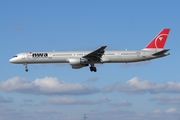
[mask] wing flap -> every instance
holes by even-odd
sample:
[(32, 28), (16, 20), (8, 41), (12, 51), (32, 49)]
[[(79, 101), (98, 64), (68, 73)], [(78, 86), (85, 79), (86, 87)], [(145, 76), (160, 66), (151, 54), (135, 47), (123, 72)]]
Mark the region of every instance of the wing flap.
[(101, 46), (101, 47), (95, 50), (84, 56), (83, 57), (83, 58), (90, 59), (96, 61), (98, 60), (99, 62), (101, 58), (105, 51), (103, 50), (108, 46)]

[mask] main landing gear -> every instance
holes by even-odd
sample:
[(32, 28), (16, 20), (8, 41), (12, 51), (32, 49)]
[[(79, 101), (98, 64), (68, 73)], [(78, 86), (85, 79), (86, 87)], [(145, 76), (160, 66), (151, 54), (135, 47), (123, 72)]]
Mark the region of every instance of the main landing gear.
[(96, 67), (95, 67), (93, 62), (89, 64), (91, 65), (90, 68), (91, 73), (92, 72), (96, 72), (97, 71)]
[(25, 68), (25, 71), (28, 72), (27, 64), (24, 64)]
[(91, 65), (90, 70), (92, 73), (93, 71), (96, 72), (97, 71), (96, 67), (92, 66)]

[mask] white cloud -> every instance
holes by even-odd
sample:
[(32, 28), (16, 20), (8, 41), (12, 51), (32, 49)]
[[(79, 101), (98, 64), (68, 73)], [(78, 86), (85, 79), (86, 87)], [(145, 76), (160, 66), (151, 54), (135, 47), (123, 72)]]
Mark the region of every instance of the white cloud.
[(96, 88), (92, 86), (86, 84), (76, 83), (70, 83), (63, 81), (59, 80), (58, 78), (52, 77), (46, 77), (41, 79), (37, 78), (36, 80), (32, 81), (28, 81), (27, 79), (19, 77), (16, 77), (9, 79), (0, 83), (0, 89), (1, 91), (10, 92), (17, 92), (31, 94), (43, 94), (50, 95), (54, 94), (61, 95), (75, 95), (86, 94), (90, 94), (99, 92), (100, 91)]
[(153, 111), (153, 113), (157, 113), (158, 114), (163, 112), (159, 109), (157, 109)]
[(177, 113), (177, 109), (175, 108), (171, 108), (167, 110), (166, 109), (166, 113), (171, 113), (172, 114)]
[(1, 96), (0, 97), (0, 103), (12, 103), (13, 101), (13, 99), (11, 98), (6, 99)]
[[(116, 84), (112, 84), (112, 85), (105, 86), (103, 89), (104, 92), (113, 92), (114, 89), (115, 91)], [(118, 82), (117, 84), (119, 84)]]
[[(158, 112), (146, 113), (138, 112), (127, 110), (122, 110), (118, 108), (110, 108), (108, 109), (96, 110), (92, 110), (89, 112), (86, 111), (86, 117), (87, 115), (88, 119), (99, 120), (121, 120), (119, 119), (126, 120), (156, 120), (154, 119), (161, 120), (178, 120), (180, 114), (178, 113), (176, 108), (171, 108), (166, 111), (167, 112), (162, 112), (158, 114), (156, 113)], [(62, 109), (61, 111), (57, 110), (52, 110), (52, 108), (50, 107), (46, 109), (44, 109), (42, 108), (33, 112), (29, 112), (21, 110), (16, 110), (19, 108), (13, 109), (12, 109), (5, 107), (0, 107), (0, 120), (21, 120), (19, 119), (28, 120), (59, 120), (61, 117), (61, 120), (78, 120), (83, 119), (84, 112), (83, 114), (79, 113), (76, 108), (75, 113), (63, 113), (64, 110)], [(158, 111), (160, 110), (155, 110)]]
[(121, 92), (132, 93), (144, 93), (148, 92), (153, 93), (179, 93), (180, 91), (180, 83), (170, 82), (160, 83), (156, 83), (152, 81), (148, 80), (142, 80), (136, 77), (135, 77), (130, 80), (125, 83), (127, 84), (122, 85), (121, 83), (117, 83), (109, 85), (104, 87), (103, 91), (106, 92), (112, 92), (114, 90)]
[(155, 101), (159, 101), (159, 104), (166, 104), (164, 105), (171, 104), (180, 104), (180, 96), (170, 96), (164, 95), (160, 95), (155, 98), (152, 98), (148, 100)]
[(0, 107), (0, 120), (59, 120), (59, 118), (63, 117), (61, 112), (52, 110), (49, 110), (41, 109), (34, 112), (27, 112), (23, 110), (17, 110), (18, 108), (17, 109), (13, 109), (5, 107)]
[(69, 104), (70, 105), (75, 104), (73, 105), (78, 104), (84, 104), (88, 105), (95, 104), (100, 104), (106, 102), (110, 101), (109, 100), (109, 99), (105, 97), (101, 98), (100, 99), (95, 101), (91, 100), (84, 99), (74, 98), (60, 97), (52, 97), (54, 98), (50, 98), (42, 102), (45, 104), (55, 104), (53, 105), (61, 104), (59, 105), (67, 104), (65, 105)]
[(28, 106), (29, 107), (34, 105), (30, 103), (24, 103), (19, 106)]
[(112, 105), (117, 107), (120, 106), (132, 106), (132, 103), (126, 100), (122, 100), (114, 103), (112, 103)]
[(100, 78), (96, 77), (92, 77), (87, 80), (90, 82), (94, 82), (98, 80)]
[(33, 102), (33, 100), (31, 99), (25, 99), (22, 101), (27, 102)]
[(58, 113), (59, 114), (63, 114), (61, 112), (53, 111), (55, 110), (51, 110), (39, 109), (41, 110), (37, 110), (36, 113), (41, 114), (54, 114)]

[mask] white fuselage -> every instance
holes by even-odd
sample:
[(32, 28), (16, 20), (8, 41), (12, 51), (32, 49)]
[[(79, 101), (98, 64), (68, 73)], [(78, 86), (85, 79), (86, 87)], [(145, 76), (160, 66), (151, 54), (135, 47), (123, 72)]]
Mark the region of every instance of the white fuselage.
[[(79, 59), (92, 51), (62, 51), (60, 52), (26, 52), (17, 54), (16, 56), (10, 59), (10, 62), (18, 64), (26, 64), (45, 63), (69, 63), (69, 59)], [(142, 61), (149, 60), (165, 56), (169, 55), (169, 53), (157, 56), (153, 56), (153, 54), (157, 52), (157, 50), (106, 50), (104, 54), (103, 54), (100, 62), (99, 61), (95, 61), (95, 63), (121, 63), (136, 62)]]
[(27, 64), (46, 63), (68, 63), (73, 67), (71, 68), (77, 69), (91, 65), (90, 66), (90, 71), (92, 71), (96, 72), (97, 70), (94, 64), (101, 63), (121, 63), (136, 62), (149, 60), (162, 57), (169, 55), (168, 51), (170, 50), (168, 49), (163, 49), (170, 30), (169, 28), (165, 28), (158, 34), (156, 36), (144, 49), (140, 50), (106, 50), (104, 49), (108, 46), (102, 46), (95, 50), (91, 51), (73, 51), (45, 52), (28, 52), (20, 53), (16, 55), (12, 58), (10, 60), (11, 63), (22, 64), (24, 64), (26, 69), (26, 73), (28, 71), (27, 66)]

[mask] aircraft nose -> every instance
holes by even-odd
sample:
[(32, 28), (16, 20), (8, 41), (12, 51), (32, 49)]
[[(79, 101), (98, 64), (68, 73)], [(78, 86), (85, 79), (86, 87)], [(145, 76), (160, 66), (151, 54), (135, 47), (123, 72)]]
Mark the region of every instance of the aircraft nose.
[(14, 58), (12, 58), (8, 61), (11, 63), (16, 63), (16, 59)]
[(11, 64), (13, 62), (13, 58), (12, 57), (9, 61)]

